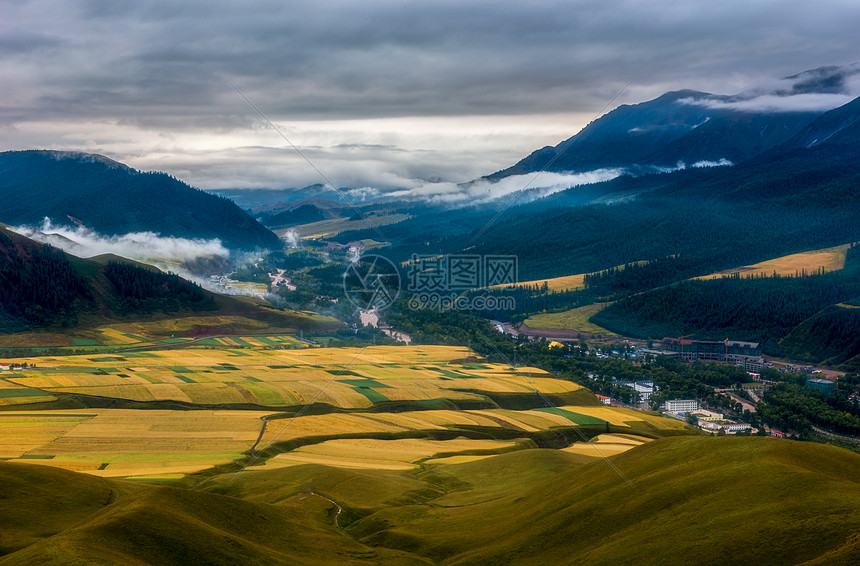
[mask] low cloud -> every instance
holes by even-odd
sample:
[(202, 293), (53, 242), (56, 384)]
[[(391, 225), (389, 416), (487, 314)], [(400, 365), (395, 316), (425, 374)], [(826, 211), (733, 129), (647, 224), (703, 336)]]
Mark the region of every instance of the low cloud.
[(767, 81), (733, 96), (717, 96), (701, 99), (684, 99), (679, 102), (720, 110), (730, 110), (773, 113), (786, 112), (824, 112), (845, 105), (860, 95), (860, 64), (855, 63), (841, 67), (824, 67), (804, 72), (778, 80)]
[(388, 196), (399, 197), (412, 197), (424, 199), (432, 203), (453, 206), (464, 206), (486, 203), (524, 191), (520, 203), (526, 202), (578, 186), (610, 180), (624, 174), (625, 170), (618, 168), (610, 168), (581, 173), (536, 173), (506, 177), (496, 182), (481, 180), (464, 185), (447, 182), (422, 183), (408, 189), (390, 192)]
[(735, 100), (731, 99), (727, 100), (711, 99), (700, 100), (684, 99), (680, 102), (718, 110), (735, 110), (749, 112), (782, 113), (789, 112), (824, 112), (842, 106), (857, 97), (851, 94), (809, 94), (783, 95), (767, 94), (747, 99)]
[(230, 257), (230, 251), (217, 239), (191, 239), (171, 237), (164, 237), (152, 232), (136, 232), (113, 236), (103, 235), (82, 227), (54, 226), (47, 217), (39, 228), (25, 227), (17, 227), (11, 228), (20, 234), (40, 242), (52, 245), (76, 256), (86, 258), (104, 254), (115, 254), (126, 258), (154, 263), (163, 262), (183, 262), (205, 257), (219, 256), (225, 258)]

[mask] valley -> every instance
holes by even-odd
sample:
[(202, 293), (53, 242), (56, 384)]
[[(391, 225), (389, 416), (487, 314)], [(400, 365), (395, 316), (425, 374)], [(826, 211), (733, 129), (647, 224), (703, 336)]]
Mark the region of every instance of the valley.
[[(46, 133), (0, 154), (0, 566), (47, 564), (301, 564), (477, 565), (482, 564), (720, 564), (852, 565), (860, 562), (860, 82), (860, 63), (819, 66), (765, 80), (784, 65), (735, 73), (736, 60), (693, 80), (705, 60), (680, 62), (640, 41), (618, 52), (652, 78), (577, 76), (574, 60), (612, 51), (559, 49), (557, 62), (542, 45), (578, 20), (561, 7), (503, 5), (473, 13), (473, 5), (408, 7), (422, 18), (397, 20), (402, 8), (369, 3), (332, 7), (243, 7), (228, 19), (263, 18), (241, 42), (207, 13), (191, 23), (170, 9), (145, 2), (122, 15), (148, 29), (175, 24), (183, 45), (163, 36), (145, 56), (103, 48), (112, 76), (77, 92), (77, 102), (47, 91), (29, 96), (17, 86), (0, 106), (0, 137), (29, 131), (27, 100), (56, 122), (34, 121)], [(497, 18), (512, 22), (503, 37), (519, 50), (505, 62), (492, 56), (502, 45), (474, 51), (463, 44), (498, 34)], [(25, 33), (0, 44), (7, 54), (54, 49), (53, 37)], [(109, 24), (118, 44), (142, 32), (93, 4), (82, 11)], [(342, 11), (351, 20), (322, 36), (304, 34)], [(427, 51), (439, 29), (451, 29), (453, 51)], [(122, 112), (76, 119), (72, 114), (119, 104)], [(661, 71), (639, 60), (640, 53), (686, 71)], [(307, 79), (326, 70), (332, 82), (326, 89)], [(649, 28), (655, 19), (641, 14), (634, 28)], [(263, 53), (279, 54), (263, 73)]]

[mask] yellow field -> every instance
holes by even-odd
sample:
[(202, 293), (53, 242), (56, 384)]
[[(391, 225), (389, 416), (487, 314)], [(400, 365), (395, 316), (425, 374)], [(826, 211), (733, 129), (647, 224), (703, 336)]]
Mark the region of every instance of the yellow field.
[(4, 372), (0, 373), (0, 406), (17, 405), (23, 405), (31, 403), (37, 403), (55, 401), (56, 397), (50, 394), (40, 390), (20, 385), (11, 380), (6, 378), (6, 376), (10, 377), (19, 376), (21, 372)]
[(805, 271), (808, 275), (814, 273), (821, 269), (828, 272), (841, 270), (844, 266), (846, 254), (849, 244), (841, 246), (789, 255), (751, 265), (723, 271), (709, 275), (696, 278), (706, 280), (738, 275), (742, 277), (772, 276), (774, 273), (780, 276), (792, 277)]
[[(514, 285), (518, 287), (529, 286), (535, 286), (542, 287), (545, 283), (549, 290), (557, 291), (574, 290), (584, 287), (584, 282), (586, 274), (582, 273), (552, 278), (519, 282)], [(614, 267), (618, 269), (623, 269), (624, 265)], [(647, 263), (642, 261), (632, 263), (640, 264)]]
[[(319, 444), (302, 447), (287, 453), (281, 454), (267, 461), (266, 468), (290, 466), (304, 464), (319, 464), (347, 468), (409, 470), (416, 468), (418, 463), (428, 460), (438, 455), (465, 452), (481, 451), (488, 454), (499, 453), (517, 448), (524, 443), (519, 441), (475, 440), (464, 438), (443, 441), (423, 439), (378, 440), (374, 439), (344, 439), (327, 441)], [(532, 443), (525, 443), (526, 447), (533, 447)]]
[(27, 412), (0, 412), (0, 458), (35, 464), (41, 464), (108, 477), (119, 477), (190, 473), (233, 461), (251, 446), (258, 436), (261, 425), (260, 418), (268, 413), (256, 411), (150, 411), (103, 409)]
[[(172, 401), (209, 405), (249, 404), (270, 407), (294, 406), (315, 402), (346, 408), (366, 408), (378, 401), (430, 401), (436, 399), (481, 399), (479, 394), (461, 390), (472, 390), (503, 393), (530, 393), (536, 388), (545, 393), (553, 394), (577, 391), (581, 387), (571, 382), (553, 379), (544, 371), (534, 368), (521, 368), (519, 374), (502, 364), (457, 364), (469, 352), (463, 348), (378, 346), (370, 348), (327, 348), (299, 350), (210, 350), (188, 349), (105, 355), (62, 356), (26, 359), (35, 369), (16, 373), (9, 380), (14, 386), (30, 388), (39, 394), (66, 393), (125, 399), (133, 401)], [(256, 342), (248, 338), (223, 338), (245, 347)]]
[[(236, 403), (268, 407), (297, 406), (313, 402), (359, 410), (385, 400), (418, 402), (421, 410), (409, 410), (312, 414), (290, 417), (263, 410), (217, 410), (107, 409), (28, 411), (7, 406), (0, 414), (0, 458), (54, 466), (102, 476), (173, 479), (243, 458), (257, 440), (263, 425), (261, 417), (270, 415), (257, 451), (294, 442), (303, 446), (254, 464), (275, 467), (313, 463), (352, 468), (411, 469), (419, 465), (468, 461), (534, 444), (525, 436), (559, 427), (612, 425), (636, 435), (684, 428), (684, 423), (637, 411), (590, 404), (528, 410), (494, 409), (450, 410), (443, 400), (481, 399), (481, 393), (532, 393), (535, 388), (548, 394), (574, 396), (582, 387), (535, 368), (520, 368), (519, 374), (507, 365), (463, 362), (470, 350), (444, 346), (380, 346), (365, 348), (264, 349), (246, 342), (242, 349), (182, 349), (103, 355), (55, 356), (17, 360), (36, 366), (21, 372), (4, 372), (0, 384), (0, 401), (9, 405), (37, 393), (43, 402), (63, 392), (142, 401), (169, 400), (208, 406)], [(637, 441), (617, 434), (598, 438), (608, 456)], [(495, 430), (524, 437), (512, 440), (492, 440)], [(455, 434), (454, 440), (434, 440), (422, 437)], [(347, 438), (358, 435), (387, 437), (363, 439)], [(481, 434), (481, 441), (464, 437)], [(583, 392), (585, 404), (593, 401)]]
[(615, 335), (615, 334), (601, 327), (589, 322), (589, 318), (607, 306), (610, 303), (598, 303), (581, 307), (558, 313), (550, 313), (538, 314), (530, 317), (523, 322), (531, 328), (542, 328), (561, 329), (609, 335)]
[(578, 289), (584, 287), (584, 282), (585, 274), (575, 274), (573, 275), (565, 276), (547, 279), (535, 280), (516, 283), (514, 286), (519, 287), (536, 286), (541, 287), (546, 283), (549, 290), (557, 291), (572, 290)]
[(583, 442), (576, 443), (561, 450), (565, 452), (598, 458), (611, 456), (625, 452), (648, 441), (647, 439), (639, 437), (633, 437), (625, 435), (620, 435), (604, 434), (596, 437), (587, 443)]
[[(106, 409), (26, 412), (0, 412), (0, 459), (48, 465), (108, 477), (170, 477), (202, 470), (240, 458), (255, 443), (262, 425), (261, 417), (274, 414), (261, 411), (202, 410), (190, 411)], [(466, 427), (504, 428), (532, 432), (560, 426), (571, 427), (575, 422), (550, 411), (479, 410), (471, 411), (428, 410), (398, 413), (339, 413), (270, 420), (259, 448), (263, 449), (272, 444), (323, 434), (333, 436), (353, 434), (410, 433)], [(450, 463), (482, 457), (481, 453), (497, 453), (533, 445), (527, 440), (474, 440), (460, 437), (452, 440), (406, 439), (389, 440), (367, 439), (335, 439), (299, 448), (272, 458), (265, 465), (275, 467), (312, 463), (352, 468), (410, 469), (421, 463)], [(580, 415), (593, 415), (630, 428), (671, 429), (684, 427), (681, 422), (632, 411), (595, 407), (563, 407)], [(630, 447), (641, 441), (634, 436), (603, 435), (596, 441), (607, 446), (605, 452), (620, 451), (619, 445)], [(569, 449), (576, 452), (578, 444)]]

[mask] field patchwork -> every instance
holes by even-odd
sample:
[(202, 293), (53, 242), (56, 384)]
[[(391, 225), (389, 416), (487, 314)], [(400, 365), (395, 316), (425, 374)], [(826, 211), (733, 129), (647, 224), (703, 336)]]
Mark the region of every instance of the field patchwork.
[(255, 411), (150, 411), (105, 409), (68, 411), (0, 412), (0, 459), (47, 465), (107, 477), (135, 477), (142, 476), (175, 477), (227, 463), (241, 457), (257, 438), (261, 425), (260, 418), (268, 413)]
[[(192, 348), (18, 359), (27, 370), (3, 373), (0, 391), (0, 459), (35, 463), (102, 476), (170, 480), (237, 461), (266, 469), (318, 464), (344, 469), (407, 470), (430, 464), (454, 464), (484, 459), (494, 454), (534, 447), (549, 437), (551, 446), (566, 447), (576, 427), (589, 427), (589, 436), (600, 432), (595, 442), (606, 455), (618, 453), (651, 437), (683, 433), (684, 423), (645, 412), (606, 407), (580, 386), (535, 368), (512, 368), (503, 364), (467, 361), (469, 349), (438, 346), (377, 346), (365, 348), (268, 349), (260, 338), (224, 337), (223, 349)], [(27, 411), (27, 403), (70, 400), (79, 403), (92, 399), (98, 407), (119, 402), (118, 408)], [(557, 399), (561, 406), (529, 409), (497, 408), (502, 406), (537, 407), (545, 402), (534, 390)], [(578, 441), (566, 451), (595, 458), (593, 445)], [(317, 408), (295, 414), (297, 408), (311, 404)], [(144, 402), (125, 409), (122, 402)], [(176, 410), (176, 403), (185, 403), (189, 410)], [(255, 459), (247, 460), (256, 445)]]
[(347, 409), (363, 409), (383, 401), (483, 400), (481, 392), (530, 394), (536, 388), (546, 394), (570, 394), (582, 388), (574, 383), (551, 378), (549, 374), (536, 368), (522, 368), (517, 372), (502, 364), (462, 364), (465, 349), (411, 348), (393, 346), (291, 350), (265, 350), (248, 338), (218, 338), (246, 348), (232, 350), (184, 349), (98, 356), (89, 355), (30, 358), (25, 361), (34, 366), (9, 378), (10, 387), (18, 388), (10, 396), (30, 394), (46, 396), (56, 393), (78, 394), (143, 402), (176, 401), (201, 405), (255, 405), (263, 407), (291, 407), (316, 402)]

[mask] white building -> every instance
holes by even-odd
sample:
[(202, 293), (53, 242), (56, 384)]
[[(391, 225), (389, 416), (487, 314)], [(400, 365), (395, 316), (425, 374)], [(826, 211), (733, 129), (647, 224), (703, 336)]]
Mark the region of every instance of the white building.
[(700, 419), (697, 425), (704, 429), (715, 431), (724, 430), (728, 433), (738, 432), (751, 429), (751, 425), (747, 423), (721, 422), (717, 421), (708, 421)]
[(674, 400), (667, 400), (664, 404), (664, 409), (669, 412), (689, 412), (699, 410), (699, 404), (697, 400), (692, 400), (676, 399)]

